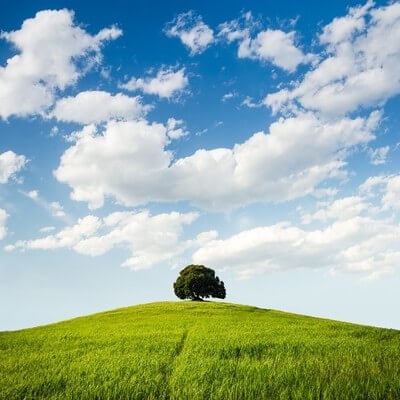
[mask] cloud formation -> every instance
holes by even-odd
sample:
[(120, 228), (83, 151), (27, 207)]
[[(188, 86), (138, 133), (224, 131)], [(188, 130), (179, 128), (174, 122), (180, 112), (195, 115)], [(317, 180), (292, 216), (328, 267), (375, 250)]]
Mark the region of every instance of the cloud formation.
[(169, 99), (183, 91), (188, 84), (188, 79), (185, 73), (185, 69), (183, 68), (175, 71), (171, 66), (167, 68), (161, 68), (155, 77), (136, 78), (132, 77), (127, 83), (120, 85), (121, 88), (132, 91), (139, 90), (147, 94), (156, 95), (161, 98), (165, 98)]
[(96, 233), (101, 226), (101, 222), (98, 217), (89, 215), (83, 218), (78, 219), (77, 223), (64, 229), (53, 235), (49, 235), (39, 239), (29, 240), (19, 240), (13, 245), (6, 246), (6, 251), (12, 251), (18, 249), (24, 250), (29, 249), (37, 249), (50, 250), (64, 248), (72, 248), (80, 241)]
[(12, 116), (27, 116), (43, 112), (53, 104), (56, 91), (61, 90), (76, 83), (79, 77), (83, 75), (91, 66), (101, 61), (101, 48), (104, 42), (118, 38), (123, 32), (115, 26), (103, 29), (93, 36), (74, 23), (74, 12), (63, 8), (63, 10), (47, 10), (38, 12), (35, 17), (25, 20), (19, 30), (1, 33), (0, 38), (12, 44), (19, 53), (8, 59), (4, 67), (0, 66), (0, 118), (5, 120)]
[(22, 155), (18, 155), (12, 151), (7, 151), (0, 154), (0, 184), (4, 184), (8, 182), (10, 178), (14, 177), (17, 172), (18, 172), (26, 165), (27, 161), (26, 157)]
[(178, 15), (175, 19), (166, 25), (165, 32), (169, 37), (178, 37), (185, 46), (189, 49), (192, 56), (204, 52), (214, 40), (214, 34), (212, 29), (205, 24), (200, 16), (196, 15), (192, 10)]
[(346, 16), (334, 19), (331, 23), (324, 27), (319, 37), (320, 42), (325, 48), (326, 54), (317, 65), (292, 87), (284, 88), (265, 97), (264, 103), (275, 112), (294, 110), (298, 108), (313, 110), (328, 116), (336, 116), (345, 115), (360, 108), (365, 108), (383, 105), (389, 98), (400, 93), (400, 74), (398, 66), (400, 62), (400, 3), (394, 3), (384, 7), (372, 8), (373, 2), (369, 1), (365, 6), (352, 8)]
[[(400, 93), (400, 4), (396, 3), (376, 9), (370, 0), (366, 5), (351, 8), (345, 17), (336, 18), (322, 29), (318, 37), (322, 52), (320, 58), (304, 52), (297, 42), (295, 32), (261, 27), (248, 12), (242, 18), (220, 25), (218, 36), (229, 43), (238, 43), (238, 57), (270, 63), (288, 72), (294, 72), (300, 64), (310, 64), (310, 70), (296, 82), (268, 96), (260, 103), (247, 96), (241, 104), (254, 108), (264, 104), (283, 115), (267, 128), (230, 147), (200, 148), (185, 157), (176, 157), (170, 144), (188, 134), (183, 120), (165, 116), (166, 123), (152, 123), (144, 118), (151, 107), (143, 104), (141, 97), (90, 89), (56, 100), (57, 93), (72, 85), (95, 63), (100, 62), (102, 44), (123, 34), (118, 28), (112, 27), (91, 35), (74, 23), (72, 11), (44, 11), (25, 21), (19, 31), (2, 33), (1, 37), (17, 47), (18, 53), (0, 68), (0, 117), (6, 119), (12, 115), (26, 116), (37, 113), (65, 122), (75, 122), (86, 126), (69, 136), (68, 145), (54, 174), (58, 181), (70, 186), (72, 199), (87, 202), (91, 209), (102, 208), (107, 198), (123, 206), (138, 206), (153, 202), (186, 202), (203, 209), (224, 211), (258, 202), (283, 202), (313, 194), (316, 198), (328, 195), (332, 198), (311, 212), (302, 213), (300, 227), (290, 221), (246, 230), (221, 239), (216, 231), (203, 232), (191, 240), (182, 240), (183, 229), (197, 218), (199, 214), (175, 212), (153, 215), (149, 211), (112, 213), (103, 219), (92, 215), (79, 219), (77, 223), (54, 234), (46, 228), (46, 236), (38, 239), (18, 241), (6, 250), (51, 249), (68, 248), (85, 255), (98, 256), (118, 247), (128, 248), (132, 255), (122, 264), (134, 270), (149, 268), (162, 262), (171, 263), (190, 248), (199, 247), (193, 254), (193, 262), (211, 264), (218, 268), (232, 268), (242, 276), (251, 276), (273, 270), (307, 267), (367, 273), (371, 277), (390, 271), (400, 260), (398, 224), (388, 214), (399, 211), (400, 178), (397, 174), (371, 177), (360, 187), (360, 192), (337, 200), (335, 189), (320, 186), (328, 181), (347, 177), (349, 154), (373, 141), (383, 113), (376, 111), (357, 117), (350, 113), (361, 108), (380, 107), (393, 95)], [(184, 91), (189, 82), (185, 68), (163, 67), (158, 71), (139, 78), (133, 77), (119, 87), (171, 100)], [(166, 27), (166, 35), (179, 38), (192, 55), (203, 53), (215, 40), (214, 33), (193, 11), (180, 15)], [(0, 155), (0, 183), (5, 183), (27, 163), (26, 158), (9, 151)], [(37, 191), (30, 191), (26, 196), (45, 205), (52, 216), (66, 218), (65, 212), (59, 202), (44, 202)], [(383, 164), (390, 148), (386, 146), (367, 151), (373, 165)], [(5, 236), (6, 211), (0, 209), (0, 239)], [(240, 95), (232, 89), (221, 98), (226, 101)], [(379, 206), (371, 205), (379, 199)]]
[(144, 203), (149, 200), (158, 200), (157, 196), (151, 196), (166, 189), (170, 183), (159, 179), (163, 171), (167, 170), (172, 158), (172, 154), (164, 149), (169, 141), (166, 127), (161, 124), (150, 124), (144, 120), (135, 121), (112, 121), (107, 123), (105, 130), (101, 132), (93, 125), (86, 126), (81, 132), (74, 135), (76, 141), (73, 146), (67, 149), (62, 156), (59, 167), (54, 173), (56, 178), (61, 182), (68, 183), (73, 189), (71, 198), (78, 201), (87, 201), (92, 209), (101, 207), (104, 203), (104, 196), (109, 195), (115, 196), (118, 201), (124, 204)]
[(374, 197), (382, 195), (382, 203), (384, 210), (400, 210), (400, 175), (395, 174), (391, 175), (372, 176), (367, 179), (360, 188), (362, 192), (367, 193), (370, 197)]
[(233, 269), (240, 277), (250, 277), (273, 271), (302, 268), (326, 268), (348, 272), (362, 273), (372, 279), (397, 267), (400, 260), (399, 242), (400, 236), (400, 230), (399, 226), (388, 221), (374, 219), (369, 217), (355, 216), (345, 220), (336, 221), (321, 230), (305, 230), (288, 223), (283, 223), (246, 230), (225, 239), (217, 239), (210, 241), (194, 253), (193, 262), (207, 265), (213, 265), (219, 269)]
[(28, 192), (21, 191), (22, 194), (29, 198), (33, 201), (38, 205), (47, 211), (52, 217), (59, 218), (69, 223), (70, 218), (66, 213), (62, 205), (58, 201), (54, 201), (50, 202), (45, 199), (40, 195), (38, 190), (31, 190)]
[(247, 11), (241, 18), (224, 23), (219, 26), (219, 31), (218, 36), (224, 39), (229, 43), (238, 42), (238, 49), (237, 54), (239, 58), (248, 58), (271, 63), (289, 72), (294, 72), (299, 64), (312, 62), (314, 55), (306, 55), (295, 45), (295, 31), (285, 32), (279, 29), (275, 30), (273, 29), (259, 30), (259, 24), (254, 19), (251, 13)]
[(371, 209), (372, 206), (362, 197), (357, 196), (351, 196), (335, 200), (321, 208), (314, 213), (310, 214), (302, 214), (302, 220), (303, 224), (308, 224), (314, 221), (321, 221), (326, 222), (330, 220), (347, 220), (357, 216), (361, 214), (365, 210)]
[[(301, 228), (290, 222), (282, 222), (272, 225), (258, 227), (240, 232), (224, 239), (214, 238), (201, 245), (191, 258), (194, 263), (211, 264), (220, 269), (232, 269), (242, 278), (255, 276), (273, 271), (303, 268), (319, 269), (324, 268), (334, 272), (360, 273), (365, 279), (374, 279), (397, 268), (400, 260), (400, 227), (395, 217), (385, 217), (385, 210), (393, 187), (389, 187), (391, 183), (400, 188), (398, 177), (383, 178), (367, 181), (360, 188), (360, 195), (336, 199), (319, 206), (316, 212), (302, 215), (303, 223), (318, 222), (324, 224), (318, 227), (312, 226), (308, 229)], [(381, 183), (390, 184), (376, 199), (378, 204), (374, 205), (369, 201), (368, 190)]]
[[(225, 238), (219, 238), (217, 230), (202, 232), (191, 239), (183, 239), (184, 226), (191, 224), (200, 216), (196, 213), (184, 213), (174, 212), (152, 215), (146, 210), (135, 212), (114, 212), (101, 219), (92, 215), (79, 219), (76, 224), (63, 229), (57, 233), (37, 239), (20, 241), (5, 247), (6, 251), (37, 249), (49, 250), (63, 248), (71, 249), (78, 253), (91, 256), (100, 256), (117, 247), (127, 248), (132, 254), (121, 265), (136, 270), (151, 268), (162, 263), (174, 266), (185, 253), (192, 252), (192, 262), (201, 264), (210, 265), (218, 269), (230, 269), (240, 277), (247, 278), (275, 271), (303, 268), (320, 269), (327, 269), (334, 272), (357, 273), (367, 279), (374, 279), (395, 269), (400, 261), (400, 227), (395, 219), (385, 216), (387, 197), (393, 183), (400, 187), (398, 176), (395, 177), (378, 177), (366, 181), (360, 188), (360, 195), (336, 199), (319, 206), (317, 211), (307, 215), (308, 223), (317, 221), (324, 224), (320, 227), (311, 226), (308, 230), (286, 221), (245, 230)], [(369, 191), (377, 185), (388, 184), (377, 196), (378, 206), (370, 203)], [(0, 217), (7, 218), (5, 212), (0, 212)]]
[(383, 146), (385, 147), (381, 147), (374, 149), (369, 149), (368, 154), (370, 158), (371, 164), (376, 165), (380, 165), (385, 164), (387, 155), (390, 149), (389, 146)]
[[(64, 248), (72, 249), (78, 253), (91, 256), (98, 256), (106, 253), (115, 247), (124, 247), (131, 251), (131, 256), (123, 262), (122, 266), (127, 267), (133, 270), (148, 269), (162, 262), (171, 263), (191, 245), (190, 241), (186, 242), (180, 240), (184, 226), (190, 224), (199, 216), (195, 213), (181, 213), (175, 212), (152, 215), (147, 210), (139, 212), (115, 212), (102, 219), (91, 215), (79, 219), (75, 225), (65, 228), (57, 233), (39, 239), (19, 241), (12, 245), (5, 246), (7, 251), (19, 250), (38, 249), (46, 250)], [(105, 231), (102, 235), (100, 230)]]
[(169, 118), (167, 121), (166, 127), (167, 131), (167, 135), (170, 139), (174, 140), (179, 139), (183, 137), (188, 135), (188, 133), (186, 129), (184, 121), (173, 118)]
[(58, 100), (53, 111), (50, 115), (60, 121), (69, 122), (75, 122), (83, 124), (98, 123), (107, 121), (111, 119), (133, 119), (143, 117), (149, 111), (151, 107), (147, 105), (143, 105), (140, 96), (130, 97), (120, 93), (113, 95), (104, 91), (87, 91), (79, 93), (75, 96), (66, 97)]
[(227, 209), (261, 201), (271, 201), (278, 202), (298, 198), (312, 193), (323, 180), (343, 176), (347, 149), (370, 142), (374, 137), (374, 131), (380, 119), (380, 113), (372, 113), (369, 118), (343, 119), (328, 122), (311, 114), (304, 114), (272, 123), (267, 133), (261, 132), (256, 133), (243, 143), (237, 144), (232, 148), (218, 148), (210, 150), (198, 150), (188, 157), (175, 159), (167, 147), (170, 141), (167, 127), (161, 124), (150, 124), (146, 121), (115, 121), (108, 123), (104, 130), (99, 131), (93, 126), (88, 126), (75, 135), (75, 143), (62, 155), (60, 164), (54, 174), (60, 182), (67, 183), (73, 190), (71, 196), (74, 200), (86, 201), (91, 208), (102, 207), (105, 196), (111, 196), (124, 205), (140, 205), (152, 201), (174, 201), (187, 200), (195, 205), (208, 209)]

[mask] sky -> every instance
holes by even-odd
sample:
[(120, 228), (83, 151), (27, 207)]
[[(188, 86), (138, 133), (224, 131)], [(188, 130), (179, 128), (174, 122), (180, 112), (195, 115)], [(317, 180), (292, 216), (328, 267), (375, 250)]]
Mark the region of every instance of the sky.
[(400, 1), (339, 1), (323, 4), (316, 1), (219, 1), (180, 1), (158, 2), (117, 0), (104, 2), (2, 0), (0, 28), (0, 330), (15, 330), (124, 306), (164, 300), (176, 300), (172, 286), (182, 268), (194, 262), (214, 269), (227, 288), (226, 301), (364, 324), (400, 329), (400, 165), (399, 161), (400, 131)]

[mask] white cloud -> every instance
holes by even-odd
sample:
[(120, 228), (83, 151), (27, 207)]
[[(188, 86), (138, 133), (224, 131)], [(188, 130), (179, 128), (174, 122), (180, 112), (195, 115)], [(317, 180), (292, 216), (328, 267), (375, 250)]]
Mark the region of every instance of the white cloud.
[(214, 240), (218, 238), (218, 232), (215, 230), (211, 230), (213, 231), (209, 231), (203, 232), (197, 235), (194, 241), (194, 243), (198, 246), (202, 246), (213, 240)]
[(46, 210), (51, 216), (62, 219), (68, 222), (69, 218), (65, 212), (63, 206), (57, 201), (49, 202), (41, 197), (38, 190), (32, 190), (28, 192), (21, 191), (19, 192), (32, 200), (37, 204)]
[[(94, 216), (88, 216), (79, 220), (75, 225), (66, 228), (55, 234), (33, 240), (19, 241), (12, 245), (7, 245), (7, 251), (34, 249), (41, 249), (46, 250), (64, 248), (72, 249), (78, 253), (93, 256), (103, 255), (115, 247), (125, 247), (131, 252), (131, 256), (123, 262), (122, 266), (135, 270), (150, 268), (162, 262), (173, 263), (176, 258), (192, 245), (192, 242), (179, 241), (184, 226), (190, 224), (199, 216), (195, 213), (182, 213), (174, 212), (155, 215), (151, 215), (148, 211), (135, 212), (116, 212), (109, 215), (102, 220)], [(102, 235), (98, 233), (101, 228), (108, 232)]]
[(366, 193), (372, 196), (372, 190), (375, 186), (380, 185), (386, 183), (389, 177), (382, 175), (378, 176), (371, 176), (361, 185), (360, 186), (360, 191), (364, 193)]
[(6, 65), (0, 68), (0, 117), (6, 119), (12, 115), (25, 116), (43, 112), (53, 103), (56, 90), (62, 90), (75, 83), (82, 74), (94, 64), (101, 61), (100, 49), (104, 41), (117, 39), (123, 32), (115, 27), (102, 29), (98, 34), (92, 36), (73, 22), (74, 12), (64, 9), (62, 10), (47, 10), (38, 12), (35, 17), (25, 20), (19, 30), (1, 33), (0, 38), (5, 39), (17, 49), (18, 54), (8, 59)]
[(26, 193), (27, 197), (31, 198), (33, 200), (37, 200), (39, 197), (39, 192), (37, 190), (33, 190)]
[(69, 184), (73, 190), (71, 197), (75, 200), (88, 202), (91, 209), (103, 206), (105, 196), (111, 196), (124, 205), (138, 205), (153, 201), (172, 201), (187, 200), (198, 206), (211, 209), (225, 209), (261, 201), (283, 201), (304, 196), (313, 192), (322, 181), (341, 176), (344, 172), (346, 150), (368, 142), (374, 138), (373, 132), (379, 122), (380, 114), (372, 113), (369, 118), (345, 119), (329, 122), (319, 119), (314, 114), (303, 114), (293, 118), (281, 119), (270, 126), (268, 133), (260, 132), (256, 133), (243, 143), (235, 145), (232, 149), (220, 148), (209, 150), (198, 150), (190, 156), (173, 160), (173, 154), (165, 148), (170, 143), (167, 127), (160, 124), (150, 124), (145, 121), (109, 122), (102, 132), (97, 132), (95, 127), (87, 127), (75, 136), (76, 143), (64, 153), (55, 175), (59, 181)]
[(43, 237), (43, 238), (31, 240), (21, 240), (12, 245), (7, 246), (7, 250), (10, 251), (17, 249), (39, 249), (48, 250), (64, 248), (72, 248), (82, 240), (95, 234), (101, 228), (101, 221), (97, 217), (89, 215), (83, 218), (79, 219), (75, 225), (65, 228), (56, 234)]
[(229, 92), (225, 94), (224, 94), (222, 98), (222, 101), (225, 102), (236, 97), (237, 97), (237, 93), (235, 92)]
[(136, 121), (110, 121), (103, 132), (99, 134), (94, 126), (85, 127), (80, 134), (73, 135), (77, 142), (63, 153), (59, 167), (55, 172), (56, 178), (62, 182), (68, 183), (73, 189), (71, 197), (78, 201), (87, 201), (92, 209), (103, 206), (105, 195), (113, 195), (123, 204), (141, 203), (151, 199), (156, 201), (158, 196), (152, 199), (151, 194), (158, 194), (162, 197), (163, 190), (167, 190), (168, 182), (164, 181), (162, 174), (168, 167), (172, 158), (171, 153), (163, 149), (169, 142), (166, 127), (161, 124), (149, 124), (143, 120)]
[(332, 187), (327, 187), (329, 188), (322, 188), (318, 189), (313, 192), (313, 196), (318, 199), (326, 197), (333, 197), (337, 195), (338, 191), (337, 189)]
[(257, 108), (262, 106), (262, 103), (255, 103), (251, 97), (247, 96), (242, 102), (241, 105), (245, 106), (249, 108)]
[(371, 164), (376, 165), (380, 165), (385, 163), (387, 155), (390, 149), (389, 146), (385, 146), (379, 148), (373, 149), (369, 149), (368, 154), (370, 158), (371, 162)]
[(131, 91), (140, 90), (147, 94), (157, 95), (161, 98), (165, 98), (169, 99), (182, 91), (188, 84), (188, 79), (185, 73), (185, 69), (183, 68), (175, 71), (172, 67), (160, 69), (155, 77), (138, 78), (133, 77), (126, 83), (120, 86), (120, 87)]
[(276, 112), (300, 106), (306, 109), (317, 111), (327, 115), (342, 115), (362, 107), (381, 106), (391, 97), (400, 93), (400, 74), (398, 66), (400, 62), (400, 2), (379, 8), (371, 8), (373, 2), (369, 2), (363, 7), (350, 9), (349, 14), (345, 17), (336, 19), (324, 28), (320, 38), (321, 43), (326, 46), (326, 55), (316, 67), (305, 75), (303, 80), (295, 84), (293, 89), (285, 88), (276, 93), (270, 94), (263, 101)]
[(310, 55), (305, 55), (295, 44), (295, 32), (284, 32), (281, 30), (267, 29), (259, 32), (252, 38), (252, 32), (258, 28), (258, 24), (253, 20), (252, 14), (248, 12), (239, 19), (221, 24), (218, 36), (224, 38), (230, 43), (234, 41), (238, 41), (238, 58), (249, 58), (269, 62), (289, 72), (294, 72), (299, 64), (308, 63), (314, 60), (314, 56)]
[(400, 175), (390, 175), (386, 176), (383, 175), (379, 176), (374, 176), (370, 177), (362, 184), (360, 188), (362, 192), (367, 193), (371, 197), (375, 197), (382, 194), (382, 201), (383, 209), (386, 210), (392, 209), (393, 210), (400, 210)]
[(178, 139), (180, 138), (188, 135), (188, 133), (186, 130), (185, 125), (183, 120), (178, 120), (174, 118), (169, 118), (167, 122), (167, 134), (170, 139)]
[(6, 184), (10, 178), (14, 177), (16, 173), (20, 171), (25, 165), (27, 163), (27, 159), (22, 155), (18, 155), (11, 151), (7, 151), (0, 154), (0, 184)]
[(398, 266), (400, 259), (400, 227), (391, 220), (378, 219), (355, 214), (335, 221), (323, 229), (311, 230), (300, 229), (288, 222), (246, 230), (225, 239), (215, 239), (207, 242), (203, 245), (193, 254), (192, 261), (200, 264), (211, 265), (218, 269), (233, 269), (242, 278), (263, 274), (271, 271), (304, 268), (327, 268), (332, 270), (362, 274), (372, 280), (380, 275), (391, 271)]
[(334, 18), (332, 22), (325, 26), (319, 38), (321, 43), (328, 44), (333, 44), (335, 45), (341, 42), (347, 41), (353, 37), (357, 33), (362, 31), (365, 27), (365, 17), (370, 8), (374, 6), (374, 1), (369, 0), (364, 6), (351, 7), (347, 16)]
[(400, 210), (400, 175), (381, 175), (377, 176), (370, 176), (360, 187), (361, 193), (363, 193), (371, 198), (375, 198), (381, 196), (382, 206), (383, 210)]
[(123, 244), (131, 250), (132, 254), (128, 259), (123, 262), (122, 266), (135, 270), (147, 269), (162, 262), (173, 262), (174, 259), (188, 248), (191, 242), (180, 242), (183, 226), (192, 223), (197, 217), (197, 213), (189, 213), (183, 214), (176, 212), (161, 214), (153, 216), (147, 211), (143, 211), (138, 213), (126, 212), (119, 212), (111, 214), (103, 220), (110, 231), (110, 232), (102, 236), (94, 236), (81, 241), (74, 248), (77, 252), (94, 256), (103, 254), (115, 246)]
[(242, 13), (240, 18), (227, 22), (220, 24), (219, 27), (218, 37), (221, 37), (230, 43), (237, 41), (241, 42), (249, 38), (251, 33), (252, 29), (258, 28), (258, 24), (255, 22), (251, 12)]
[(66, 216), (66, 214), (64, 210), (62, 205), (58, 202), (51, 202), (50, 205), (51, 215), (55, 217), (62, 218)]
[(188, 11), (190, 12), (180, 14), (172, 21), (166, 25), (165, 33), (170, 37), (178, 37), (185, 46), (189, 49), (192, 56), (204, 52), (214, 40), (213, 30), (206, 25), (202, 20), (201, 16), (197, 16), (193, 11)]
[(302, 222), (306, 224), (316, 220), (322, 221), (326, 221), (330, 219), (342, 220), (346, 220), (354, 217), (360, 215), (364, 211), (370, 209), (371, 207), (362, 197), (358, 196), (350, 196), (343, 198), (339, 199), (332, 202), (326, 207), (320, 209), (312, 214), (304, 214), (302, 217)]
[(398, 176), (393, 176), (389, 178), (387, 184), (385, 194), (382, 200), (385, 207), (400, 210), (400, 175), (396, 175)]
[(311, 58), (303, 54), (303, 52), (296, 47), (294, 43), (295, 37), (295, 32), (288, 32), (288, 33), (278, 30), (268, 29), (258, 33), (256, 37), (247, 41), (246, 40), (241, 43), (238, 54), (239, 58), (251, 58), (268, 61), (277, 66), (289, 72), (294, 72), (299, 64), (310, 62)]
[(130, 97), (119, 93), (115, 95), (102, 91), (86, 91), (80, 93), (74, 97), (68, 97), (58, 100), (54, 109), (50, 115), (61, 121), (71, 122), (75, 122), (83, 124), (97, 123), (107, 121), (111, 119), (135, 119), (143, 116), (149, 111), (150, 107), (142, 104), (140, 96)]
[(8, 215), (5, 210), (1, 209), (0, 210), (0, 240), (1, 240), (6, 236), (7, 232), (6, 225), (6, 221), (8, 217)]

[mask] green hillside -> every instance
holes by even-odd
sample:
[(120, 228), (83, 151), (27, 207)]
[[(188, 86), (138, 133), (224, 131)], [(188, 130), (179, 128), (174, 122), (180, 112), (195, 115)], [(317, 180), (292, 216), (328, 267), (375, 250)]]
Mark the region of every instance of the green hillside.
[(165, 302), (130, 307), (41, 327), (13, 332), (0, 332), (0, 398), (5, 400), (20, 399), (147, 399), (239, 399), (400, 399), (400, 331), (368, 327), (233, 304), (204, 302)]

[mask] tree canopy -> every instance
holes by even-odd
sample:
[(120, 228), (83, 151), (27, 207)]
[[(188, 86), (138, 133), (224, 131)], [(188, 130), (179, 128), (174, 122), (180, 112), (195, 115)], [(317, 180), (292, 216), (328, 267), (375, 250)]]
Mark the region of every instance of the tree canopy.
[(183, 299), (200, 300), (211, 297), (224, 299), (226, 296), (226, 292), (224, 282), (219, 280), (219, 278), (215, 275), (215, 271), (202, 265), (189, 265), (182, 270), (181, 269), (179, 276), (173, 286), (175, 294), (178, 298)]

